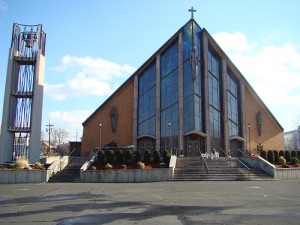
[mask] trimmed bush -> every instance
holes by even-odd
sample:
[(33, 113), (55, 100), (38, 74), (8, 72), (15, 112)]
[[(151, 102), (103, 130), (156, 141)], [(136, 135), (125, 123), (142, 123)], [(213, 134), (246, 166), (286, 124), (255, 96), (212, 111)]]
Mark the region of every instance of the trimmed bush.
[(141, 162), (138, 162), (136, 166), (137, 169), (143, 169), (145, 166), (145, 164)]
[(132, 161), (132, 157), (133, 155), (132, 150), (128, 149), (125, 151), (125, 157), (126, 161)]
[(135, 162), (140, 162), (142, 157), (142, 155), (141, 151), (138, 150), (134, 152), (135, 158)]
[(111, 164), (114, 162), (114, 151), (112, 150), (110, 150), (106, 152), (106, 155), (107, 161), (110, 165)]
[(297, 157), (292, 157), (291, 160), (291, 164), (294, 165), (298, 165), (299, 163), (299, 161)]
[(286, 162), (290, 162), (291, 160), (291, 152), (289, 151), (285, 151), (285, 156)]
[(150, 150), (146, 150), (144, 153), (144, 161), (145, 163), (149, 163), (151, 159), (151, 151)]
[(300, 151), (297, 151), (298, 160), (300, 161)]
[(154, 162), (159, 163), (160, 161), (160, 152), (157, 150), (155, 150), (153, 154)]
[(280, 165), (284, 165), (286, 163), (286, 159), (282, 156), (280, 156), (279, 159), (279, 163)]
[(282, 156), (284, 157), (285, 155), (283, 150), (280, 150), (279, 153), (279, 157)]
[(291, 151), (291, 158), (293, 158), (297, 157), (297, 155), (296, 151)]
[(123, 161), (123, 151), (122, 150), (118, 150), (116, 153), (117, 162), (120, 163), (124, 162)]
[(103, 150), (99, 150), (97, 153), (97, 161), (101, 163), (105, 163), (105, 152)]
[(274, 163), (274, 154), (272, 150), (269, 150), (267, 153), (267, 158), (268, 162), (272, 163), (273, 165)]
[(171, 154), (169, 150), (164, 150), (163, 153), (163, 162), (168, 165), (169, 165), (170, 160), (171, 156)]
[(112, 169), (113, 167), (111, 164), (107, 163), (104, 168), (108, 170)]
[(29, 168), (29, 164), (27, 159), (17, 159), (15, 164), (16, 168), (20, 169), (24, 169), (27, 168), (28, 169)]
[(266, 160), (267, 160), (267, 155), (265, 150), (261, 150), (260, 154), (260, 158), (261, 157)]
[(274, 156), (274, 160), (275, 164), (278, 164), (279, 162), (279, 154), (277, 150), (274, 150), (273, 152)]

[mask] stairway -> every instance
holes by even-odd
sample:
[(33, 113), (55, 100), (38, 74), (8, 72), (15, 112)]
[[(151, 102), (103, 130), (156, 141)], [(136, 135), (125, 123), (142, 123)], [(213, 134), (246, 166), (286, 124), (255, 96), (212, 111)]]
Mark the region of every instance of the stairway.
[(53, 176), (50, 178), (48, 182), (65, 182), (76, 183), (81, 182), (80, 177), (80, 170), (81, 166), (90, 158), (82, 157), (72, 157), (72, 159), (70, 163), (61, 171), (57, 173)]
[(170, 180), (175, 181), (233, 181), (256, 180), (268, 180), (273, 178), (267, 176), (264, 172), (252, 168), (250, 172), (245, 168), (241, 168), (237, 166), (237, 160), (233, 159), (230, 161), (226, 161), (225, 158), (214, 159), (214, 160), (204, 158), (206, 162), (208, 167), (208, 171), (201, 162), (200, 157), (185, 157), (181, 158), (177, 158), (176, 165), (173, 178)]

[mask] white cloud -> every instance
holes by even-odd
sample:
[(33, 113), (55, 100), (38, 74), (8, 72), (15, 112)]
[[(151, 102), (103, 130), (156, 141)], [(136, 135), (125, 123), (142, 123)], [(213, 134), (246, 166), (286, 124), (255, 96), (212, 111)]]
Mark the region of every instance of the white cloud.
[(62, 58), (60, 65), (51, 69), (53, 71), (61, 73), (67, 73), (70, 78), (63, 83), (57, 84), (45, 84), (45, 93), (50, 95), (53, 99), (58, 100), (63, 100), (69, 97), (74, 97), (91, 96), (89, 95), (97, 96), (110, 95), (119, 85), (118, 79), (123, 79), (127, 77), (133, 73), (135, 69), (131, 66), (126, 64), (122, 65), (99, 58), (85, 57), (80, 57), (67, 55)]
[(4, 11), (8, 10), (8, 6), (6, 2), (4, 0), (0, 0), (0, 11)]
[(78, 141), (82, 134), (82, 122), (83, 122), (90, 116), (91, 112), (90, 110), (75, 110), (73, 111), (54, 111), (49, 113), (49, 117), (50, 121), (55, 121), (54, 126), (58, 128), (65, 128), (69, 133), (70, 134), (69, 139), (71, 140), (75, 140), (75, 136), (77, 135)]
[(268, 45), (264, 46), (257, 43), (249, 43), (245, 35), (239, 32), (233, 33), (235, 34), (220, 33), (213, 35), (214, 38), (225, 52), (231, 58), (232, 62), (236, 65), (258, 94), (277, 118), (284, 128), (289, 128), (290, 120), (296, 114), (300, 111), (300, 53), (296, 48), (296, 47), (289, 43), (279, 46)]

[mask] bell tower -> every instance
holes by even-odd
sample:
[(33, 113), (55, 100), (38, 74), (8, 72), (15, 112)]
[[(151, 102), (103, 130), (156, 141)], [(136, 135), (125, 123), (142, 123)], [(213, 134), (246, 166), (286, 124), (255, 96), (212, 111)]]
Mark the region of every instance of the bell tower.
[(42, 29), (42, 25), (24, 25), (14, 23), (13, 28), (11, 46), (9, 50), (6, 82), (3, 109), (2, 124), (0, 142), (0, 162), (7, 162), (14, 161), (19, 158), (27, 158), (31, 164), (39, 161), (40, 151), (41, 129), (43, 95), (45, 60), (45, 53), (46, 35)]

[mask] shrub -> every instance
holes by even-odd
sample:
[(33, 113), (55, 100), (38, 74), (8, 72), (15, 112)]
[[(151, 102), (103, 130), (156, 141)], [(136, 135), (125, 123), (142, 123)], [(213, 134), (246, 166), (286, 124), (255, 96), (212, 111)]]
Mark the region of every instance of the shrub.
[(145, 164), (141, 162), (138, 162), (136, 166), (138, 169), (143, 169), (145, 166)]
[(299, 161), (297, 157), (292, 157), (291, 159), (291, 163), (292, 165), (296, 165), (299, 164)]
[(261, 150), (260, 155), (263, 159), (267, 160), (266, 150), (265, 152), (265, 150)]
[(27, 168), (29, 168), (29, 164), (27, 159), (17, 159), (15, 164), (16, 168), (22, 169)]
[(153, 154), (154, 160), (154, 162), (159, 163), (160, 161), (160, 152), (157, 150), (155, 150)]
[(267, 158), (268, 162), (272, 163), (273, 165), (274, 163), (274, 154), (272, 150), (269, 150), (267, 153)]
[(274, 160), (275, 164), (278, 164), (279, 162), (279, 154), (277, 150), (274, 150), (273, 152), (274, 156)]
[(36, 162), (34, 165), (35, 168), (37, 169), (41, 169), (42, 170), (46, 168), (39, 162)]
[(91, 166), (90, 170), (91, 169), (92, 170), (96, 170), (96, 166)]
[(170, 160), (171, 156), (171, 154), (169, 150), (164, 150), (163, 153), (163, 162), (168, 165), (169, 165)]
[(108, 170), (113, 168), (114, 167), (110, 164), (108, 163), (103, 167)]
[(290, 162), (291, 160), (291, 152), (289, 151), (285, 151), (285, 156), (286, 162)]
[(106, 152), (106, 155), (107, 161), (110, 165), (111, 164), (114, 162), (114, 151), (112, 150), (110, 150)]
[(132, 150), (128, 149), (125, 151), (125, 157), (126, 161), (132, 161), (132, 157), (133, 153), (132, 155)]
[(149, 163), (151, 159), (151, 151), (150, 150), (146, 150), (144, 154), (144, 162)]
[(280, 150), (279, 153), (279, 157), (282, 156), (284, 157), (285, 155), (283, 150)]
[(300, 160), (300, 151), (297, 151), (298, 160)]
[(291, 158), (293, 158), (297, 157), (297, 155), (296, 151), (291, 151)]
[(141, 151), (138, 150), (134, 152), (135, 158), (135, 162), (140, 162), (142, 157), (142, 155)]
[(99, 150), (97, 153), (97, 161), (101, 163), (105, 163), (105, 152), (103, 150)]
[(124, 164), (122, 164), (121, 167), (122, 169), (126, 169), (126, 165)]
[(122, 150), (118, 150), (116, 153), (117, 162), (120, 163), (124, 162), (123, 161), (123, 151)]
[(279, 164), (282, 165), (286, 163), (286, 159), (282, 156), (280, 156), (279, 159)]

